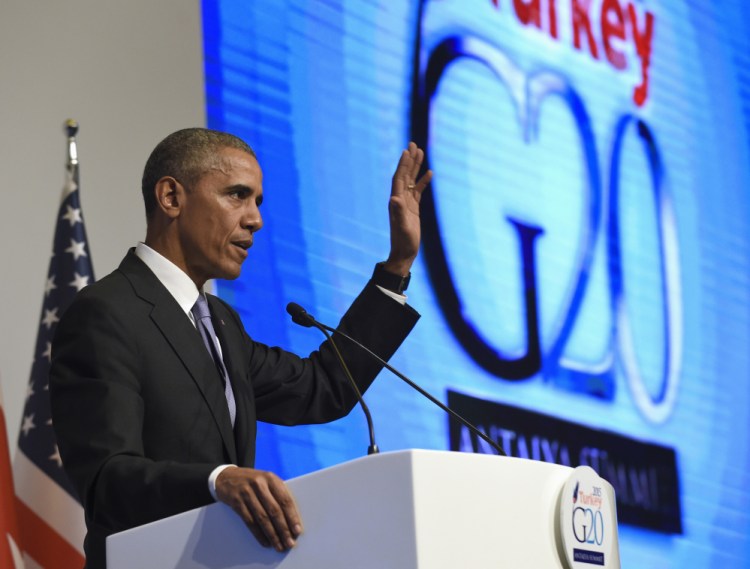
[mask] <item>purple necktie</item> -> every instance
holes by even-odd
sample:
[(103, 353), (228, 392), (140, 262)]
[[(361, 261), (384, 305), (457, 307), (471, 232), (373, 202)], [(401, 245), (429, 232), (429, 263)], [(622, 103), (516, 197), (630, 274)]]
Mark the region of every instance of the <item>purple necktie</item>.
[(200, 294), (196, 302), (191, 310), (196, 322), (196, 326), (223, 379), (225, 387), (225, 395), (227, 402), (231, 422), (234, 427), (236, 414), (236, 404), (229, 376), (219, 350), (219, 343), (212, 322), (208, 304), (204, 295)]

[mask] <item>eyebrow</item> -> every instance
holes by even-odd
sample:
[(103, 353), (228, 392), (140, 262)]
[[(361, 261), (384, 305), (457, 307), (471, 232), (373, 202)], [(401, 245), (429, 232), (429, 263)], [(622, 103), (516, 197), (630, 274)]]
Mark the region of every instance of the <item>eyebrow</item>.
[(262, 191), (258, 192), (250, 186), (243, 184), (235, 184), (224, 189), (227, 193), (231, 193), (240, 190), (244, 190), (251, 194), (256, 194), (255, 198), (258, 205), (260, 205), (263, 201), (263, 195)]

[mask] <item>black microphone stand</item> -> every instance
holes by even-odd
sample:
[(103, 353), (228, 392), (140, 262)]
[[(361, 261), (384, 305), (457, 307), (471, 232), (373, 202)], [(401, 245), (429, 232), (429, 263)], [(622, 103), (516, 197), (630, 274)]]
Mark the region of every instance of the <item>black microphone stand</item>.
[[(363, 350), (395, 375), (469, 429), (474, 434), (486, 442), (502, 456), (507, 456), (503, 449), (495, 442), (466, 419), (448, 407), (396, 369), (366, 346), (343, 332), (319, 322), (302, 307), (295, 303), (288, 303), (287, 312), (291, 315), (294, 322), (305, 327), (315, 326), (323, 332), (328, 331), (343, 337)], [(369, 419), (369, 412), (361, 399), (361, 401)], [(327, 338), (331, 336), (326, 333)]]
[(308, 313), (300, 306), (295, 303), (289, 303), (287, 306), (287, 311), (292, 317), (292, 319), (295, 323), (304, 327), (315, 327), (323, 333), (331, 345), (341, 365), (344, 372), (351, 384), (363, 411), (365, 415), (369, 432), (370, 445), (368, 447), (368, 455), (379, 453), (379, 449), (375, 441), (374, 424), (368, 407), (365, 402), (360, 390), (353, 377), (345, 361), (336, 344), (325, 326), (320, 323)]

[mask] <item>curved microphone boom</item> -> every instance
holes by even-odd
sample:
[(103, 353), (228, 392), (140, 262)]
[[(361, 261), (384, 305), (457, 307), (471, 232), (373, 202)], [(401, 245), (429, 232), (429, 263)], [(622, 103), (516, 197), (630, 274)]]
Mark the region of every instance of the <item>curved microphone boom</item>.
[(368, 448), (368, 455), (380, 453), (378, 447), (375, 441), (374, 427), (371, 415), (368, 407), (365, 402), (360, 390), (333, 339), (325, 326), (320, 323), (301, 306), (295, 303), (289, 302), (286, 308), (294, 323), (304, 327), (314, 327), (320, 330), (325, 336), (330, 343), (339, 360), (344, 372), (351, 384), (366, 418), (369, 432), (370, 444)]
[[(501, 447), (467, 420), (444, 404), (396, 369), (366, 346), (343, 332), (319, 322), (302, 307), (295, 303), (288, 303), (287, 312), (291, 315), (294, 322), (305, 327), (315, 327), (326, 333), (326, 331), (340, 335), (357, 346), (379, 362), (383, 366), (418, 392), (469, 429), (473, 433), (486, 442), (502, 456), (508, 456)], [(369, 409), (365, 413), (369, 418)], [(365, 410), (364, 402), (360, 400)]]

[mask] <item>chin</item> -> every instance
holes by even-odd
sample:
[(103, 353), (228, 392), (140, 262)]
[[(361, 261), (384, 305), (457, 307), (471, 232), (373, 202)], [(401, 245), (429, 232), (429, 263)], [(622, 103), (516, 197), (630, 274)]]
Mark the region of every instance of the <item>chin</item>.
[(241, 274), (241, 268), (242, 267), (238, 266), (224, 272), (220, 278), (226, 280), (234, 280), (238, 278)]

